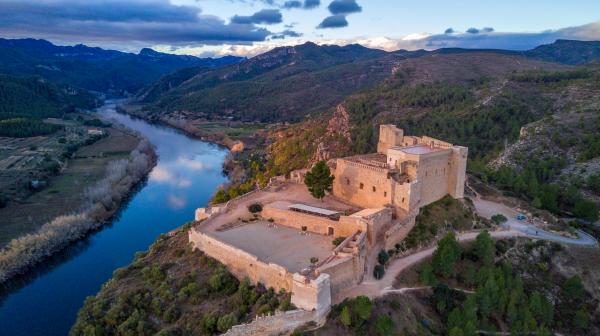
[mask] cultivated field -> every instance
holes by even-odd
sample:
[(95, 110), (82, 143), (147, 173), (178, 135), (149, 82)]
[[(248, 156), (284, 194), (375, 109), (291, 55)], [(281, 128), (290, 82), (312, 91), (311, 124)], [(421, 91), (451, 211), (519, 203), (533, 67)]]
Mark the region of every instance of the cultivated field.
[[(84, 139), (88, 135), (84, 127), (77, 130), (69, 130), (44, 137), (22, 138), (0, 138), (0, 188), (10, 199), (8, 206), (0, 210), (0, 247), (5, 246), (11, 239), (34, 231), (46, 222), (60, 215), (71, 213), (80, 209), (82, 205), (86, 188), (104, 177), (106, 167), (111, 161), (128, 157), (130, 152), (138, 145), (140, 138), (116, 128), (104, 128), (109, 135), (90, 145), (81, 147), (74, 153), (72, 158), (67, 160), (59, 158), (66, 149), (67, 144)], [(48, 182), (48, 186), (39, 191), (32, 193), (28, 185), (34, 179), (42, 179)], [(60, 172), (54, 176), (46, 171), (48, 166), (54, 162), (60, 165)]]

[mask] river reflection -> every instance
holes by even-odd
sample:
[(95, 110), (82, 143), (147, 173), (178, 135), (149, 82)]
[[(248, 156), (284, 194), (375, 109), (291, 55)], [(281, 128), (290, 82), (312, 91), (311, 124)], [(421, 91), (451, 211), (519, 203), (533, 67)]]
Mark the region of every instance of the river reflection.
[(35, 272), (17, 280), (15, 286), (11, 286), (8, 293), (4, 293), (0, 308), (0, 335), (66, 335), (74, 321), (78, 310), (87, 296), (96, 294), (102, 284), (108, 280), (114, 270), (129, 263), (136, 251), (146, 250), (156, 237), (193, 219), (194, 208), (205, 205), (216, 188), (227, 180), (221, 173), (222, 164), (228, 151), (215, 145), (192, 139), (176, 131), (116, 112), (114, 103), (108, 103), (97, 111), (103, 116), (113, 119), (143, 134), (155, 145), (159, 160), (157, 165), (151, 173), (146, 184), (135, 194), (111, 225), (87, 238), (84, 243), (69, 249), (41, 271)]

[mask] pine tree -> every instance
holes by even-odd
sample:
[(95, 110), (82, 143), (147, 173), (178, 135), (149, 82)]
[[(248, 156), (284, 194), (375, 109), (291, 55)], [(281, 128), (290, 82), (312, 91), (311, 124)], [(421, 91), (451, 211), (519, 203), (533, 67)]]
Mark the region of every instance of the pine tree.
[(330, 170), (325, 161), (319, 161), (306, 175), (304, 181), (305, 184), (308, 188), (311, 194), (314, 198), (321, 199), (325, 196), (325, 191), (331, 191), (334, 178), (331, 174)]
[(486, 230), (477, 235), (474, 245), (474, 250), (475, 254), (478, 258), (480, 260), (486, 265), (492, 265), (494, 260), (495, 254), (495, 246), (490, 234)]
[(440, 273), (442, 275), (447, 278), (454, 275), (454, 269), (456, 262), (460, 260), (461, 254), (461, 248), (453, 232), (450, 232), (442, 239), (438, 242), (438, 246), (433, 256), (432, 264), (436, 272)]

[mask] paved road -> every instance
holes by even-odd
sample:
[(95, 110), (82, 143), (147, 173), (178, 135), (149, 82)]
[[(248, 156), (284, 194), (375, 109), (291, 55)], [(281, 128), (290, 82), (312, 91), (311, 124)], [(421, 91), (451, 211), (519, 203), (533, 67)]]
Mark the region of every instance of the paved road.
[(528, 224), (523, 221), (518, 221), (516, 218), (519, 213), (514, 209), (504, 204), (483, 199), (476, 193), (476, 197), (472, 199), (477, 212), (481, 216), (490, 219), (493, 215), (500, 214), (504, 215), (507, 219), (507, 222), (503, 225), (513, 230), (520, 231), (528, 237), (561, 243), (593, 247), (598, 245), (598, 242), (590, 235), (580, 230), (576, 231), (579, 238), (571, 238), (552, 233), (541, 229), (532, 224)]

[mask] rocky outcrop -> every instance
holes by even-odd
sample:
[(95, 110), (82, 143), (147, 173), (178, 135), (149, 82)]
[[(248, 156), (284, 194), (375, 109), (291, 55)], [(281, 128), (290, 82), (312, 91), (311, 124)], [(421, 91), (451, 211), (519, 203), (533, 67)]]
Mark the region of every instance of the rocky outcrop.
[(312, 160), (314, 162), (324, 160), (326, 161), (332, 158), (340, 156), (341, 153), (345, 154), (351, 141), (350, 128), (350, 117), (345, 106), (342, 104), (338, 104), (332, 116), (329, 120), (327, 128), (325, 133), (322, 137), (318, 139), (316, 150)]

